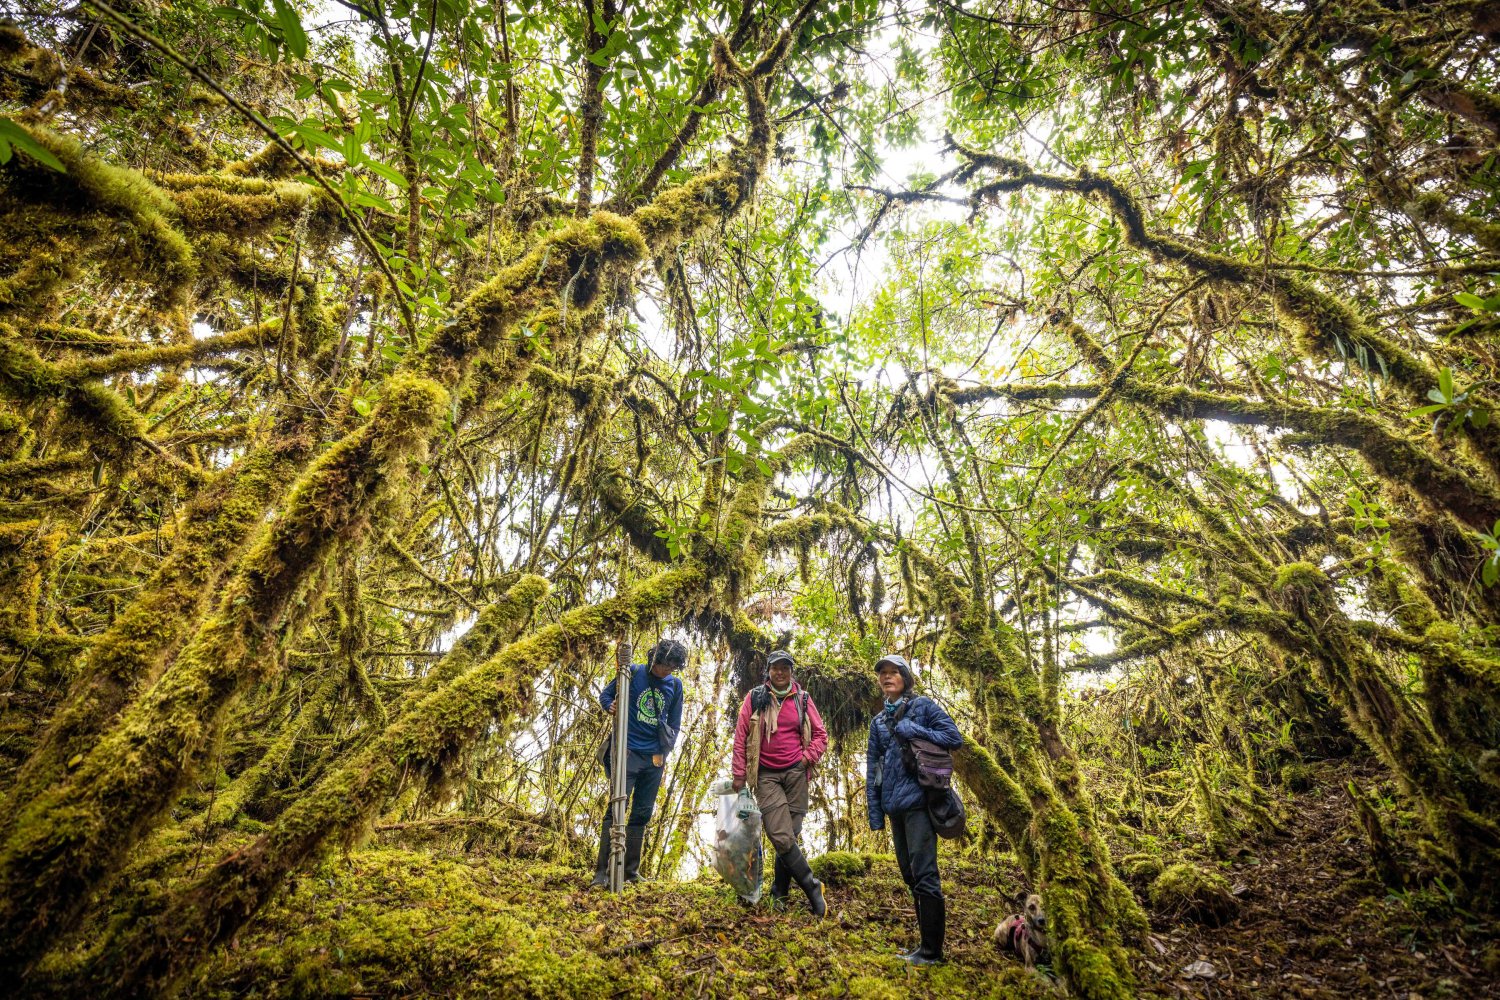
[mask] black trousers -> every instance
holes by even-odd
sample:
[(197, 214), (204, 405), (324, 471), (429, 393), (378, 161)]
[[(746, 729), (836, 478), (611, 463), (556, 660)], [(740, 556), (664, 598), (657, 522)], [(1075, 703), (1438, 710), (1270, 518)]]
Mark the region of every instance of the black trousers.
[[(664, 776), (664, 766), (653, 765), (651, 754), (629, 751), (627, 755), (626, 774), (626, 789), (629, 805), (627, 825), (642, 826), (648, 822), (653, 814), (656, 801)], [(611, 814), (607, 809), (604, 821), (607, 828), (611, 822)], [(611, 761), (605, 760), (606, 775), (611, 774)]]
[(937, 838), (926, 807), (920, 806), (907, 811), (890, 815), (895, 852), (903, 879), (913, 893), (941, 897), (942, 891), (937, 862)]

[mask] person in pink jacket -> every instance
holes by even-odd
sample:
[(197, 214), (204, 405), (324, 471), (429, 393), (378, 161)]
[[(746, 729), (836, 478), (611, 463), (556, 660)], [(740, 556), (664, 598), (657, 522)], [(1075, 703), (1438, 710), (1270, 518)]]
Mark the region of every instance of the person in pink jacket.
[(798, 842), (809, 801), (808, 788), (809, 774), (827, 749), (827, 734), (813, 698), (793, 680), (794, 659), (785, 650), (776, 650), (767, 657), (767, 681), (746, 694), (739, 713), (734, 740), (733, 783), (736, 790), (748, 785), (754, 790), (762, 815), (763, 825), (776, 853), (771, 896), (778, 908), (786, 904), (790, 882), (794, 879), (807, 895), (810, 911), (820, 918), (827, 912), (820, 883), (813, 875)]

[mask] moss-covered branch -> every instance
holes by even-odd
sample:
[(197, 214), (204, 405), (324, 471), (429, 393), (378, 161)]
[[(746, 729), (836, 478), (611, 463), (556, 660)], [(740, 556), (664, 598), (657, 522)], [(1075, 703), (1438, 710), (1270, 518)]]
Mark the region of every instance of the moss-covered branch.
[(195, 340), (189, 343), (126, 350), (95, 358), (56, 365), (57, 376), (64, 381), (95, 379), (127, 372), (137, 372), (186, 363), (201, 363), (227, 354), (274, 345), (279, 340), (280, 320), (273, 320), (216, 336)]
[[(1286, 400), (1264, 401), (1185, 387), (1148, 383), (1128, 377), (1119, 387), (1119, 398), (1145, 406), (1168, 417), (1187, 420), (1211, 420), (1295, 431), (1307, 442), (1342, 447), (1358, 452), (1379, 476), (1414, 487), (1425, 500), (1452, 512), (1472, 527), (1487, 528), (1500, 512), (1500, 490), (1485, 477), (1446, 456), (1437, 455), (1415, 439), (1390, 429), (1381, 419), (1358, 410), (1326, 408)], [(1098, 398), (1108, 388), (1102, 383), (977, 386), (947, 394), (957, 404), (972, 404), (992, 399), (1027, 401)]]
[[(493, 379), (497, 389), (515, 384), (540, 346), (514, 336), (514, 326), (551, 297), (560, 296), (565, 308), (587, 309), (611, 279), (623, 278), (654, 249), (670, 247), (731, 216), (745, 202), (764, 168), (771, 137), (760, 74), (739, 72), (750, 120), (750, 139), (721, 166), (663, 194), (628, 220), (602, 212), (554, 232), (467, 298), (450, 321), (384, 385), (376, 414), (322, 455), (293, 490), (278, 518), (263, 530), (213, 614), (158, 683), (128, 711), (61, 786), (46, 791), (21, 815), (0, 856), (0, 883), (8, 892), (0, 908), (0, 931), (16, 944), (7, 965), (21, 968), (77, 919), (90, 887), (106, 876), (163, 812), (191, 774), (223, 709), (270, 663), (281, 631), (300, 620), (310, 602), (293, 603), (314, 585), (335, 545), (358, 543), (391, 512), (382, 505), (409, 465), (422, 456), (437, 424), (478, 357), (509, 346), (508, 377)], [(542, 334), (556, 351), (569, 324), (560, 322)]]
[(90, 887), (109, 874), (124, 855), (159, 818), (194, 770), (226, 705), (254, 679), (276, 645), (276, 633), (301, 613), (295, 604), (337, 545), (355, 542), (367, 531), (369, 515), (399, 481), (449, 404), (445, 392), (431, 381), (408, 377), (393, 380), (373, 418), (319, 458), (296, 484), (280, 517), (265, 528), (220, 598), (218, 607), (163, 676), (84, 757), (65, 782), (46, 789), (18, 817), (0, 855), (0, 922), (13, 944), (6, 963), (23, 966), (77, 919)]
[[(467, 742), (530, 709), (533, 680), (556, 663), (583, 662), (601, 655), (619, 633), (667, 610), (693, 605), (708, 580), (702, 567), (691, 563), (660, 573), (612, 599), (568, 612), (556, 623), (504, 648), (500, 653), (429, 694), (361, 752), (296, 801), (268, 832), (247, 848), (231, 855), (179, 894), (163, 916), (119, 941), (119, 953), (130, 965), (121, 982), (122, 995), (156, 996), (187, 970), (208, 947), (231, 936), (259, 909), (284, 878), (332, 838), (358, 835), (406, 774), (437, 769)], [(182, 926), (214, 928), (187, 947), (179, 941)]]

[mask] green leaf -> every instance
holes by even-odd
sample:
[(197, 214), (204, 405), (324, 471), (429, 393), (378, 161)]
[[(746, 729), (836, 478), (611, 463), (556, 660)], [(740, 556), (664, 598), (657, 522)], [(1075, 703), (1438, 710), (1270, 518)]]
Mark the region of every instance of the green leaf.
[(313, 125), (304, 123), (294, 126), (293, 130), (304, 143), (310, 146), (316, 146), (342, 153), (343, 143), (325, 130)]
[(1478, 296), (1468, 292), (1459, 292), (1454, 295), (1455, 300), (1459, 303), (1475, 311), (1479, 312), (1488, 311), (1488, 305), (1486, 300)]
[(7, 117), (0, 115), (0, 164), (10, 161), (12, 147), (21, 151), (46, 166), (57, 171), (67, 173), (66, 166), (52, 153), (36, 141), (24, 128)]
[(1445, 367), (1439, 371), (1439, 388), (1445, 401), (1451, 401), (1455, 396), (1452, 368)]
[(350, 198), (357, 205), (375, 208), (391, 214), (395, 214), (395, 207), (385, 199), (366, 191), (355, 191)]
[(394, 184), (399, 188), (406, 189), (409, 185), (407, 178), (398, 171), (386, 164), (370, 159), (365, 164), (372, 172)]
[(363, 416), (368, 417), (372, 410), (372, 406), (369, 400), (362, 397), (357, 396), (352, 399), (352, 405), (356, 412)]
[(275, 0), (275, 20), (282, 33), (283, 40), (289, 52), (300, 59), (307, 56), (308, 40), (298, 14), (286, 0)]

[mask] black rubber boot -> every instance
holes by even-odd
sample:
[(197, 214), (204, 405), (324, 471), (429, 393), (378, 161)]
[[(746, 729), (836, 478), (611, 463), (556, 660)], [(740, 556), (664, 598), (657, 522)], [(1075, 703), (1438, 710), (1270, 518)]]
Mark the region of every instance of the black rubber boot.
[(770, 892), (770, 896), (774, 906), (778, 910), (786, 907), (791, 879), (791, 873), (784, 861), (783, 856), (777, 853), (774, 859), (774, 876)]
[(595, 871), (590, 887), (596, 889), (607, 889), (609, 885), (610, 835), (610, 824), (607, 820), (601, 828), (600, 841)]
[[(920, 928), (922, 919), (922, 908), (924, 896), (913, 893), (913, 901), (919, 929)], [(902, 953), (901, 958), (909, 960), (920, 953), (922, 948), (919, 930), (919, 941), (912, 948)]]
[(922, 942), (918, 952), (905, 958), (909, 963), (915, 965), (930, 965), (942, 963), (946, 917), (945, 900), (942, 895), (925, 895), (920, 897), (919, 916), (919, 924)]
[(809, 865), (799, 846), (793, 845), (782, 857), (785, 865), (791, 876), (807, 895), (810, 912), (821, 919), (826, 913), (826, 904), (823, 896), (821, 883), (812, 873)]
[(638, 883), (642, 881), (639, 871), (645, 829), (645, 825), (629, 825), (626, 829), (625, 854), (624, 861), (624, 882), (629, 883)]

